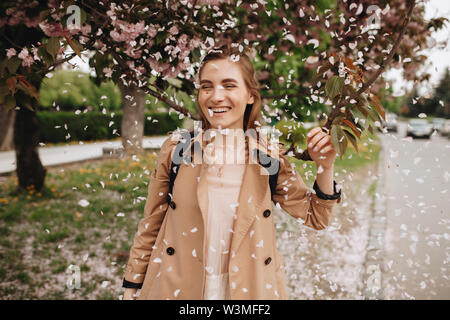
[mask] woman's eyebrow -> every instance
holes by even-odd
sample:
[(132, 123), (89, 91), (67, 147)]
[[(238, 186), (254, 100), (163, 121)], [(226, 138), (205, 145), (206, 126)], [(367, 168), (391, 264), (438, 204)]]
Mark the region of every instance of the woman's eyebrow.
[[(225, 78), (227, 79), (223, 79), (222, 82), (222, 83), (229, 82), (233, 82), (238, 83), (238, 81), (232, 78)], [(201, 79), (200, 84), (205, 83), (213, 83), (209, 80), (202, 80)]]

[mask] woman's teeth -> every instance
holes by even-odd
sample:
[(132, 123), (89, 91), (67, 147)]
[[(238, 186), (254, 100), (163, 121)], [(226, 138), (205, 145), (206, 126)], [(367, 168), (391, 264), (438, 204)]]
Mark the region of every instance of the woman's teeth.
[(229, 110), (231, 109), (229, 108), (226, 107), (222, 108), (209, 108), (210, 112), (211, 115), (211, 111), (213, 113), (224, 113), (228, 111)]

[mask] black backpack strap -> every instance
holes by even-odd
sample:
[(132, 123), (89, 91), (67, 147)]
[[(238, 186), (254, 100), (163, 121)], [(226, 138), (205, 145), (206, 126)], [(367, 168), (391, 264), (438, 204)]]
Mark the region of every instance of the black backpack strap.
[(269, 184), (271, 192), (271, 197), (273, 200), (273, 197), (276, 191), (278, 177), (280, 165), (280, 161), (272, 157), (271, 157), (258, 149), (255, 149), (256, 154), (259, 164), (268, 170), (269, 174)]
[[(185, 139), (185, 141), (180, 140), (177, 144), (172, 158), (171, 166), (169, 176), (170, 181), (169, 182), (169, 189), (167, 197), (167, 202), (170, 203), (173, 194), (173, 190), (174, 182), (178, 173), (178, 172), (183, 154), (188, 147), (189, 147), (190, 141), (194, 136), (194, 132), (188, 132), (190, 133), (190, 137), (189, 139)], [(182, 137), (186, 137), (185, 131)], [(174, 158), (178, 159), (176, 160), (178, 161), (174, 161)]]

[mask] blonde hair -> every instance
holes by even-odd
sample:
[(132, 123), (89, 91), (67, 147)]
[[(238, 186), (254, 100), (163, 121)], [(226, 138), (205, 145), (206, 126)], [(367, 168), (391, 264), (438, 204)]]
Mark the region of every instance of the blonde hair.
[[(206, 63), (215, 60), (219, 60), (231, 58), (235, 58), (239, 56), (239, 60), (236, 61), (240, 69), (246, 86), (250, 93), (254, 98), (253, 104), (247, 104), (244, 115), (244, 126), (243, 128), (244, 132), (251, 128), (257, 130), (255, 129), (261, 125), (261, 99), (258, 79), (257, 81), (256, 74), (251, 59), (246, 52), (250, 53), (250, 48), (246, 48), (242, 52), (238, 50), (238, 48), (225, 44), (211, 49), (203, 59), (199, 70), (198, 79), (200, 79), (202, 71)], [(198, 100), (198, 93), (197, 96), (197, 108), (202, 120), (202, 128), (206, 130), (210, 128), (210, 125), (205, 115), (200, 108)]]

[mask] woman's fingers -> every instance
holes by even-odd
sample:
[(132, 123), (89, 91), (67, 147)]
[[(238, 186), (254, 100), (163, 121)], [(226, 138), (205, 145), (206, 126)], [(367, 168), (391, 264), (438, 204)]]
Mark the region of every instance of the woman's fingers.
[(307, 135), (309, 141), (315, 134), (317, 134), (319, 132), (321, 132), (321, 128), (320, 127), (317, 127), (313, 128), (313, 129), (309, 131)]
[(320, 150), (320, 153), (323, 154), (327, 153), (333, 150), (334, 149), (332, 145), (331, 144), (326, 146)]
[(319, 148), (327, 143), (328, 135), (322, 131), (320, 127), (318, 127), (311, 130), (308, 134), (307, 147), (315, 152), (314, 148), (318, 148), (316, 149), (319, 150)]
[(331, 139), (328, 134), (327, 136), (326, 133), (313, 147), (313, 151), (315, 152), (319, 151), (331, 141)]

